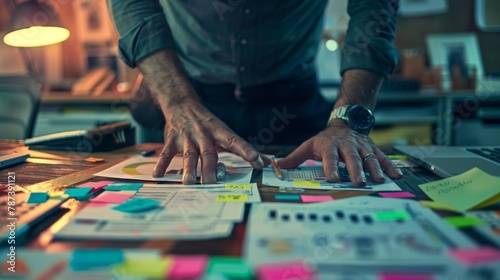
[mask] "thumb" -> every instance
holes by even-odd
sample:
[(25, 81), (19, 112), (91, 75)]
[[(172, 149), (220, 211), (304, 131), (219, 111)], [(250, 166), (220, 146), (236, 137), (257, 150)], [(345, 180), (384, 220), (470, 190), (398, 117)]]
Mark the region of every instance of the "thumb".
[(291, 153), (291, 154), (284, 158), (279, 160), (277, 163), (280, 168), (295, 168), (311, 157), (311, 143), (310, 141), (306, 141)]

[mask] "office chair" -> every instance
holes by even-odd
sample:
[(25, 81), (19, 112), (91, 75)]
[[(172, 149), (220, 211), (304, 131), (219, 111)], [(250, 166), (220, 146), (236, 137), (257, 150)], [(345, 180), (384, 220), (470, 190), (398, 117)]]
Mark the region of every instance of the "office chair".
[(8, 76), (0, 76), (0, 139), (10, 139), (23, 140), (31, 137), (34, 127), (39, 107), (42, 92), (38, 88), (38, 83), (32, 78), (28, 76), (14, 75)]

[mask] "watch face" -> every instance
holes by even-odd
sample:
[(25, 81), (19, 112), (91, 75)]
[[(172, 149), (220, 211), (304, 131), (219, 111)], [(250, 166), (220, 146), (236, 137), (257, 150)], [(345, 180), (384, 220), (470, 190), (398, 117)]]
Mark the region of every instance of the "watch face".
[(349, 109), (347, 113), (348, 118), (352, 128), (357, 131), (362, 131), (360, 132), (368, 131), (373, 127), (374, 123), (374, 117), (371, 111), (368, 109), (362, 106), (358, 105), (354, 105), (349, 108)]

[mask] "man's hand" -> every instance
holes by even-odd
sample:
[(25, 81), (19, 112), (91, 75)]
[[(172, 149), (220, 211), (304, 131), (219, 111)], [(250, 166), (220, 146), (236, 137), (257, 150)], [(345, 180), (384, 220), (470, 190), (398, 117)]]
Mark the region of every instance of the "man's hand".
[(368, 171), (374, 182), (382, 184), (385, 180), (383, 173), (384, 170), (392, 179), (401, 178), (403, 175), (397, 166), (385, 156), (385, 154), (376, 147), (368, 136), (354, 131), (341, 120), (335, 120), (330, 123), (329, 127), (305, 142), (287, 157), (277, 162), (281, 168), (295, 168), (306, 160), (310, 159), (322, 161), (325, 174), (330, 181), (339, 183), (340, 179), (338, 168), (339, 161), (345, 162), (353, 184), (361, 186), (366, 185), (366, 179), (364, 174), (364, 170)]

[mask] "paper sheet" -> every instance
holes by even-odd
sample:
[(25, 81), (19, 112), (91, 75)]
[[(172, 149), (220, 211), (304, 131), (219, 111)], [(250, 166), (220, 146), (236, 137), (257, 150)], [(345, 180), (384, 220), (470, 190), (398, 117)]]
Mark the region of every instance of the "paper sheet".
[(273, 169), (269, 167), (264, 168), (262, 178), (262, 182), (264, 185), (287, 188), (300, 188), (311, 189), (334, 190), (348, 190), (371, 191), (398, 191), (402, 189), (388, 177), (386, 175), (386, 182), (382, 184), (369, 183), (363, 187), (354, 186), (349, 182), (333, 183), (327, 181), (321, 166), (310, 166), (306, 167), (300, 167), (296, 169), (282, 169), (283, 177), (283, 181), (277, 178)]
[[(158, 159), (158, 157), (144, 157), (138, 156), (126, 160), (116, 165), (95, 174), (93, 175), (108, 178), (129, 179), (145, 181), (155, 181), (178, 182), (182, 182), (183, 158), (181, 157), (174, 157), (169, 166), (164, 177), (158, 178), (152, 177), (153, 170)], [(253, 169), (251, 168), (228, 168), (226, 175), (226, 179), (217, 183), (226, 184), (230, 183), (235, 184), (245, 184), (250, 183)], [(200, 174), (199, 169), (197, 174)]]
[(462, 211), (468, 210), (474, 208), (480, 208), (494, 203), (500, 201), (500, 177), (492, 176), (477, 168), (474, 168), (459, 175), (428, 183), (419, 185), (420, 188), (434, 201), (447, 203), (457, 210)]
[(137, 213), (128, 213), (115, 210), (116, 204), (108, 204), (101, 207), (86, 207), (76, 214), (67, 226), (55, 235), (56, 238), (73, 239), (100, 239), (105, 238), (116, 239), (139, 240), (158, 238), (201, 239), (228, 236), (231, 232), (233, 222), (242, 222), (245, 202), (217, 202), (217, 197), (222, 194), (246, 195), (248, 202), (257, 202), (261, 200), (256, 184), (251, 184), (250, 188), (244, 188), (240, 189), (228, 188), (224, 185), (208, 185), (203, 188), (187, 188), (182, 185), (168, 185), (146, 184), (133, 195), (134, 198), (146, 198), (161, 202), (158, 208)]

